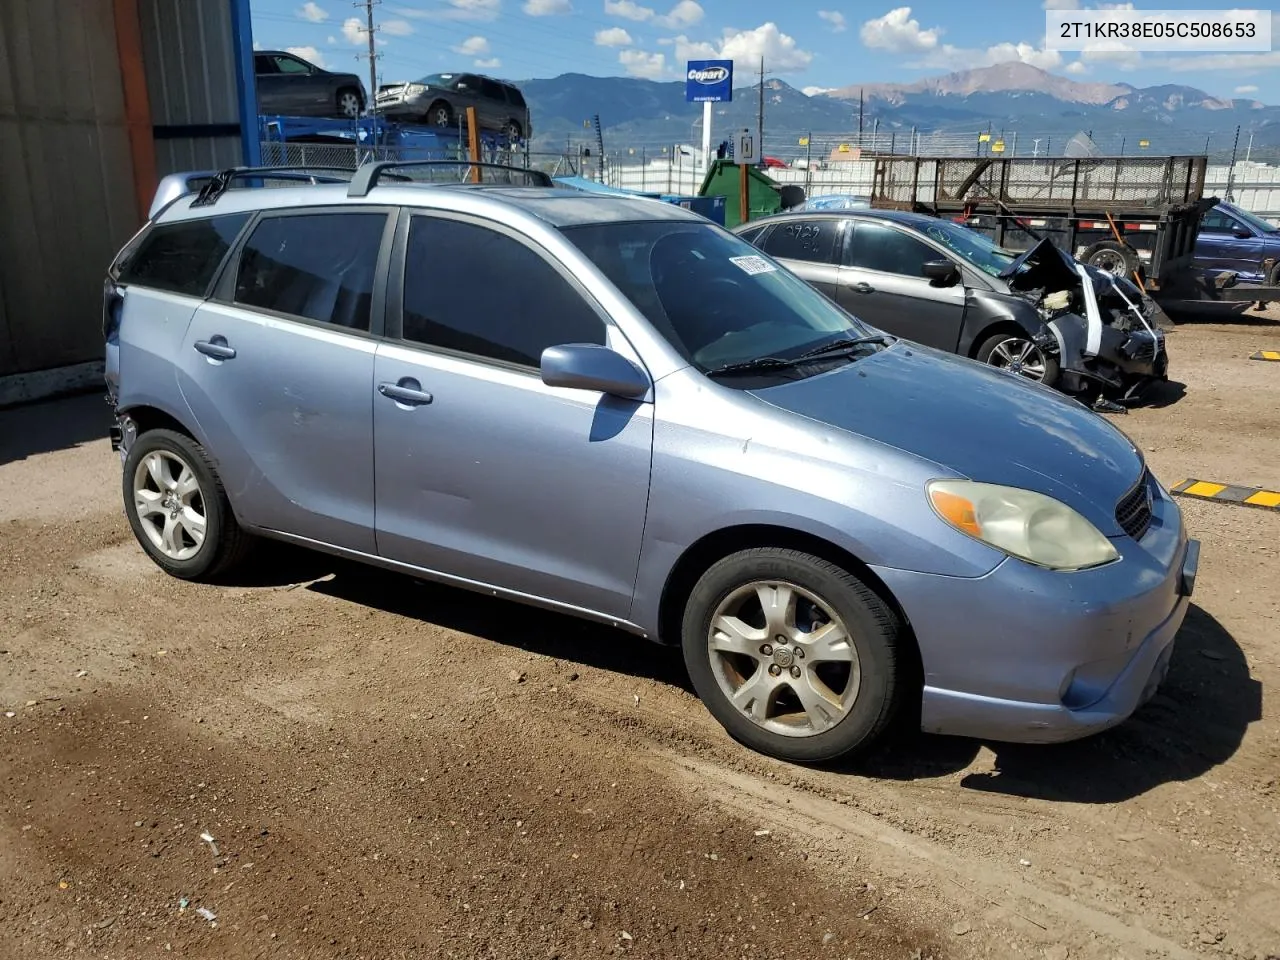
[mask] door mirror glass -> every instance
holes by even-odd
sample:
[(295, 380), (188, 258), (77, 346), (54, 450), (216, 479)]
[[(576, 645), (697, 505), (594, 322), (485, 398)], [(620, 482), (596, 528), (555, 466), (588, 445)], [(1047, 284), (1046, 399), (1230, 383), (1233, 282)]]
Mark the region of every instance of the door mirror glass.
[(628, 399), (639, 399), (647, 393), (650, 385), (649, 378), (631, 361), (607, 347), (593, 344), (575, 343), (548, 347), (542, 351), (540, 369), (542, 381), (549, 386), (598, 391)]
[(465, 82), (458, 82), (455, 87), (455, 90), (460, 91), (464, 91), (469, 89), (469, 85)]
[(959, 279), (959, 272), (955, 264), (948, 259), (940, 259), (925, 262), (922, 266), (922, 275), (938, 286), (951, 286)]

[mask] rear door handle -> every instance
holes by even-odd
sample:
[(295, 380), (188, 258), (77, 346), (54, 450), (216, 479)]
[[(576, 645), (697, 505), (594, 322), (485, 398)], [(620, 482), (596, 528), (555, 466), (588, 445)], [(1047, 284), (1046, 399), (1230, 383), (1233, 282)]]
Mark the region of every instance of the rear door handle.
[(874, 289), (872, 286), (865, 282), (858, 282), (851, 287), (856, 292), (864, 294), (873, 293)]
[(404, 378), (398, 383), (383, 382), (378, 385), (378, 390), (380, 394), (399, 403), (414, 406), (432, 404), (433, 398), (431, 394), (420, 389), (419, 383), (411, 378)]
[(195, 341), (194, 346), (196, 351), (212, 359), (221, 360), (228, 360), (236, 357), (236, 350), (228, 345), (226, 339), (220, 336), (216, 336), (207, 341)]

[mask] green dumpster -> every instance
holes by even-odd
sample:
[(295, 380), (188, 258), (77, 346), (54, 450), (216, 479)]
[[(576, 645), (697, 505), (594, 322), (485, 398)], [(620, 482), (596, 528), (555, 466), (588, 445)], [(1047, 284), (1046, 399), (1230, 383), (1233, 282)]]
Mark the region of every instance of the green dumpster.
[[(725, 226), (731, 229), (743, 222), (740, 207), (740, 172), (737, 164), (724, 158), (712, 161), (699, 192), (699, 196), (719, 196), (725, 198)], [(748, 166), (748, 208), (752, 220), (778, 212), (782, 208), (778, 184), (757, 167)]]

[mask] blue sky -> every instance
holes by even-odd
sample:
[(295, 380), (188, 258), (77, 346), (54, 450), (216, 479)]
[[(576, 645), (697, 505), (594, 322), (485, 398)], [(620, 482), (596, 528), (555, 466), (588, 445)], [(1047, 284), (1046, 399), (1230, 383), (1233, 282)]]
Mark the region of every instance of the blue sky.
[[(731, 57), (750, 72), (764, 55), (767, 73), (813, 91), (858, 83), (897, 82), (1006, 61), (1022, 61), (1079, 81), (1127, 82), (1139, 86), (1166, 83), (1188, 84), (1220, 97), (1242, 97), (1280, 105), (1280, 13), (1273, 17), (1275, 49), (1270, 53), (1226, 54), (1141, 53), (1117, 59), (1044, 49), (1044, 8), (1079, 9), (1134, 6), (1085, 0), (990, 0), (967, 3), (945, 0), (915, 0), (910, 4), (822, 1), (784, 3), (770, 0), (382, 0), (374, 9), (382, 80), (407, 79), (440, 70), (475, 68), (515, 80), (572, 72), (678, 79), (688, 58)], [(367, 47), (363, 6), (348, 0), (253, 0), (255, 43), (265, 48), (289, 48), (330, 68), (367, 73), (367, 62), (355, 57)], [(1206, 9), (1205, 0), (1160, 0), (1154, 9)]]

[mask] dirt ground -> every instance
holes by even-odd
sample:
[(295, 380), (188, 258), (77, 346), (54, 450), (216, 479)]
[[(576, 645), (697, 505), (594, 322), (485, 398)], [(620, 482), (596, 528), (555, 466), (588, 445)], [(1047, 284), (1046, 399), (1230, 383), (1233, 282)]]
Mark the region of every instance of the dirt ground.
[[(0, 957), (437, 957), (868, 958), (1264, 958), (1280, 955), (1280, 710), (1269, 693), (1280, 681), (1280, 512), (1183, 500), (1188, 525), (1204, 544), (1197, 593), (1163, 691), (1129, 723), (1094, 739), (1058, 747), (1021, 747), (906, 734), (858, 765), (811, 770), (772, 761), (731, 743), (690, 692), (677, 654), (602, 628), (283, 549), (267, 550), (241, 586), (201, 588), (165, 577), (144, 558), (120, 512), (119, 467), (105, 438), (108, 408), (96, 395), (0, 413)], [(1247, 360), (1257, 348), (1280, 349), (1280, 311), (1184, 321), (1170, 337), (1173, 385), (1154, 406), (1114, 420), (1142, 446), (1165, 484), (1192, 477), (1280, 489), (1280, 365)]]

